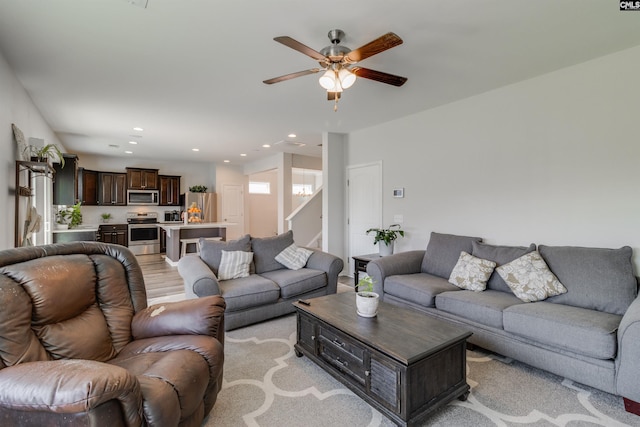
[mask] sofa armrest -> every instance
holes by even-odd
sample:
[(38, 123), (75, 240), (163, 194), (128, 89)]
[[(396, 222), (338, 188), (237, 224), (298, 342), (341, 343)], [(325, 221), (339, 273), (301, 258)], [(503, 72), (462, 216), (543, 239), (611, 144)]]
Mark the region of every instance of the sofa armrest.
[(342, 259), (336, 256), (314, 248), (306, 248), (313, 251), (313, 253), (307, 261), (306, 267), (312, 269), (319, 270), (325, 272), (327, 276), (327, 293), (329, 294), (337, 292), (337, 282), (339, 273), (342, 271), (344, 264)]
[(419, 273), (421, 269), (422, 262), (425, 254), (425, 250), (414, 250), (383, 257), (367, 263), (367, 274), (373, 279), (374, 287), (374, 292), (378, 293), (381, 299), (383, 298), (384, 284), (384, 280), (389, 276), (395, 275)]
[(164, 303), (153, 305), (135, 314), (132, 320), (132, 333), (135, 340), (146, 338), (173, 335), (204, 335), (216, 337), (221, 341), (224, 333), (224, 313), (226, 306), (224, 298), (218, 295), (176, 302)]
[(221, 294), (217, 277), (205, 262), (198, 256), (184, 256), (178, 262), (178, 272), (184, 281), (185, 293), (187, 298), (194, 298)]
[(23, 413), (27, 411), (75, 414), (88, 412), (109, 401), (116, 399), (119, 403), (127, 426), (139, 426), (143, 424), (142, 407), (142, 396), (138, 381), (135, 376), (123, 368), (100, 362), (88, 360), (57, 360), (24, 363), (0, 369), (0, 400), (4, 412), (19, 411)]
[(640, 298), (636, 298), (626, 311), (622, 319), (618, 329), (618, 352), (616, 360), (616, 386), (618, 394), (636, 402), (640, 402), (640, 383), (637, 379), (640, 372)]

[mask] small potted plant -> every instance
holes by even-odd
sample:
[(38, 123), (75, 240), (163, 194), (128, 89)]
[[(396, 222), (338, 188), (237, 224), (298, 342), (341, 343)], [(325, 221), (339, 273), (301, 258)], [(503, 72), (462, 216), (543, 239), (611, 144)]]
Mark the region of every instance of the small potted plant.
[(25, 149), (27, 156), (30, 156), (33, 161), (43, 162), (48, 163), (50, 158), (52, 162), (59, 162), (62, 168), (65, 164), (64, 157), (58, 146), (55, 144), (47, 144), (42, 147), (37, 147), (32, 145), (28, 145)]
[(110, 213), (103, 213), (102, 212), (101, 217), (104, 223), (108, 223), (111, 220), (112, 216)]
[(191, 192), (198, 193), (205, 193), (207, 189), (207, 187), (205, 186), (199, 185), (195, 185), (191, 187), (189, 187), (189, 191)]
[(377, 314), (379, 302), (379, 295), (373, 291), (373, 279), (369, 276), (365, 276), (359, 280), (356, 290), (356, 306), (358, 315), (364, 317), (375, 317)]
[(374, 244), (381, 242), (379, 248), (379, 252), (380, 256), (385, 256), (393, 254), (394, 245), (394, 241), (400, 236), (404, 237), (405, 233), (401, 228), (400, 224), (393, 224), (386, 228), (371, 228), (366, 231), (366, 234), (368, 234), (375, 231)]
[(74, 205), (67, 210), (70, 212), (69, 218), (70, 216), (69, 228), (74, 228), (76, 227), (82, 223), (82, 215), (80, 207), (81, 207), (81, 202), (79, 202)]
[(68, 208), (64, 207), (66, 208), (59, 208), (55, 215), (56, 217), (56, 223), (55, 225), (56, 229), (67, 229), (69, 228), (69, 224), (68, 222), (71, 215), (71, 213)]

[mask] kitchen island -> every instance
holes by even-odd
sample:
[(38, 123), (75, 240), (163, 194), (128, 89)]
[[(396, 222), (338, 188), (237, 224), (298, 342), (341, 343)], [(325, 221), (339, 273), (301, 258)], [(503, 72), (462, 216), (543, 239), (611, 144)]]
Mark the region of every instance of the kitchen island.
[(190, 239), (204, 237), (216, 237), (226, 240), (226, 227), (236, 225), (235, 223), (219, 222), (213, 222), (211, 223), (198, 223), (185, 225), (184, 223), (178, 224), (160, 224), (159, 226), (166, 231), (166, 262), (175, 267), (180, 257), (180, 239)]

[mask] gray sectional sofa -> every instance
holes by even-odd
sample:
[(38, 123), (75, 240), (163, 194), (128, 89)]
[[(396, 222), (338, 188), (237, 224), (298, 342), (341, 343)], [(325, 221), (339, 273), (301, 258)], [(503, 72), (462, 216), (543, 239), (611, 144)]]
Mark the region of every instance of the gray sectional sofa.
[[(640, 400), (640, 300), (638, 296), (638, 279), (634, 273), (631, 248), (610, 249), (529, 245), (520, 247), (483, 244), (479, 238), (432, 233), (426, 251), (409, 251), (378, 259), (367, 264), (367, 273), (374, 279), (374, 290), (386, 302), (415, 309), (429, 315), (461, 326), (473, 332), (468, 342), (491, 351), (504, 355), (564, 377), (624, 397), (626, 409), (636, 414)], [(453, 270), (459, 261), (462, 250), (480, 259), (495, 262), (497, 268), (537, 250), (550, 270), (566, 289), (565, 293), (534, 302), (525, 302), (517, 297), (496, 269), (490, 276), (483, 291), (466, 290), (449, 282)]]
[[(183, 279), (187, 298), (193, 298), (214, 295), (222, 295), (226, 301), (225, 322), (226, 331), (289, 313), (294, 312), (293, 301), (336, 293), (338, 276), (343, 267), (342, 259), (322, 251), (306, 248), (312, 252), (303, 268), (292, 270), (275, 260), (276, 256), (293, 244), (293, 235), (290, 231), (277, 236), (266, 238), (253, 238), (247, 235), (235, 241), (219, 242), (200, 239), (200, 256), (191, 255), (181, 258), (178, 263), (178, 270)], [(218, 279), (220, 265), (223, 251), (253, 252), (253, 260), (250, 266), (250, 274), (246, 277), (223, 280)]]

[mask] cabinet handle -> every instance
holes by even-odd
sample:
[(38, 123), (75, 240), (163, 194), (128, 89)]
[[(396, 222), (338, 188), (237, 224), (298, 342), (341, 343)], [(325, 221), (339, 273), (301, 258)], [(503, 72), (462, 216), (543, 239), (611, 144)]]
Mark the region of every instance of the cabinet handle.
[(315, 340), (316, 339), (315, 335), (312, 335), (311, 338), (311, 340)]
[(370, 371), (369, 370), (365, 370), (365, 376), (369, 377), (368, 376), (370, 375)]
[(344, 361), (343, 361), (338, 357), (335, 359), (337, 363), (344, 367), (348, 367), (348, 362)]
[(336, 338), (332, 341), (335, 345), (336, 345), (340, 347), (344, 347), (345, 345), (345, 344), (341, 342)]

